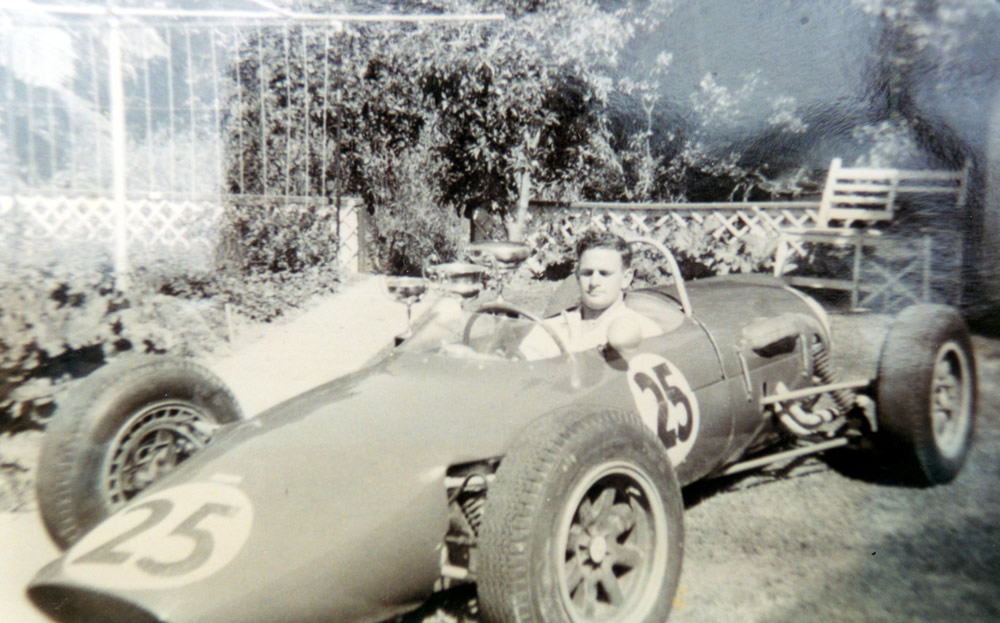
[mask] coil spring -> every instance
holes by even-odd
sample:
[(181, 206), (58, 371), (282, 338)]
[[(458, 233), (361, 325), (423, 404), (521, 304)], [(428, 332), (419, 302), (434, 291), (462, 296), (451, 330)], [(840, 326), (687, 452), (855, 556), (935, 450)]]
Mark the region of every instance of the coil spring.
[(473, 495), (463, 496), (464, 499), (459, 500), (460, 507), (475, 536), (479, 537), (479, 531), (482, 521), (483, 511), (486, 500), (485, 496), (481, 494), (471, 494)]
[[(830, 361), (826, 346), (821, 340), (817, 340), (812, 346), (811, 350), (813, 359), (815, 375), (826, 384), (832, 384), (838, 382), (839, 376)], [(841, 389), (830, 392), (842, 416), (847, 413), (853, 408), (856, 401), (855, 391), (848, 389)]]

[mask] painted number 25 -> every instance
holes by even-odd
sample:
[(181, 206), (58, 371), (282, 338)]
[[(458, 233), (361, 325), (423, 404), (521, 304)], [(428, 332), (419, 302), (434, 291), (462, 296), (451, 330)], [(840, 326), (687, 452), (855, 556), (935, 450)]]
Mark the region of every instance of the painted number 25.
[[(214, 540), (212, 532), (197, 525), (212, 514), (228, 517), (233, 516), (237, 510), (234, 506), (215, 503), (205, 503), (181, 522), (170, 532), (168, 536), (185, 538), (191, 541), (191, 552), (184, 558), (174, 561), (161, 561), (149, 556), (140, 557), (135, 562), (135, 566), (145, 572), (155, 576), (174, 576), (186, 574), (198, 568), (210, 559), (213, 550)], [(136, 526), (73, 560), (73, 564), (81, 563), (118, 565), (126, 562), (135, 554), (122, 546), (129, 541), (157, 525), (170, 515), (174, 503), (167, 499), (154, 499), (138, 505), (128, 511), (130, 513), (149, 508), (151, 512), (147, 518)]]
[(103, 586), (132, 589), (169, 588), (200, 580), (218, 571), (237, 556), (249, 537), (253, 514), (250, 499), (237, 487), (213, 482), (197, 482), (180, 485), (160, 492), (109, 518), (81, 540), (68, 555), (65, 569), (68, 574), (86, 582), (96, 582)]
[[(691, 437), (694, 425), (692, 406), (688, 398), (682, 390), (670, 382), (671, 371), (666, 363), (660, 363), (652, 368), (655, 378), (643, 370), (634, 373), (633, 380), (640, 389), (651, 392), (655, 397), (657, 404), (657, 434), (668, 449), (685, 442)], [(684, 413), (680, 417), (671, 418), (670, 413), (677, 408), (681, 409)]]

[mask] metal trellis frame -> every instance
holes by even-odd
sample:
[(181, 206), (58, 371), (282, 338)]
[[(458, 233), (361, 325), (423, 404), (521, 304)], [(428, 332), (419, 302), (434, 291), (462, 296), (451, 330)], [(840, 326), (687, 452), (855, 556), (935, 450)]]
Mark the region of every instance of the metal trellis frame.
[[(306, 96), (302, 127), (285, 124), (284, 151), (265, 130), (269, 118), (286, 113), (267, 109), (264, 92), (275, 71), (291, 72), (294, 50), (306, 55), (313, 43), (324, 46), (322, 78), (306, 74), (305, 81), (322, 79), (323, 133), (329, 122), (329, 46), (346, 23), (420, 24), (501, 21), (502, 14), (316, 14), (287, 10), (262, 0), (245, 0), (237, 8), (196, 10), (165, 7), (148, 8), (117, 6), (113, 2), (75, 6), (22, 2), (2, 8), (20, 32), (8, 40), (8, 51), (51, 32), (71, 33), (74, 59), (65, 59), (81, 70), (60, 86), (44, 84), (0, 63), (0, 118), (9, 156), (0, 162), (0, 216), (20, 225), (0, 227), (0, 236), (39, 235), (35, 247), (61, 247), (60, 232), (105, 237), (108, 229), (96, 222), (109, 218), (112, 223), (111, 255), (115, 273), (124, 283), (133, 256), (139, 257), (148, 238), (170, 240), (179, 245), (192, 244), (190, 228), (165, 236), (145, 228), (173, 226), (192, 217), (192, 206), (201, 206), (206, 224), (214, 221), (204, 197), (216, 195), (216, 207), (226, 205), (226, 170), (231, 170), (241, 193), (274, 195), (292, 202), (303, 196), (334, 194), (339, 207), (342, 184), (327, 185), (340, 170), (339, 146), (322, 149), (320, 172), (307, 166), (313, 147), (300, 141), (317, 131)], [(228, 127), (241, 155), (247, 144), (243, 115), (259, 115), (260, 149), (255, 162), (228, 162), (222, 135)], [(268, 36), (277, 38), (284, 65), (268, 66), (261, 46), (257, 51), (257, 76), (248, 77), (235, 50)], [(242, 91), (249, 86), (261, 88), (261, 109), (247, 112)], [(259, 166), (264, 187), (249, 189), (246, 185), (249, 166)], [(161, 219), (137, 218), (136, 208), (165, 210)], [(1, 239), (8, 249), (31, 247), (32, 241)], [(95, 219), (84, 227), (71, 226), (70, 219)], [(332, 150), (335, 172), (326, 171)], [(231, 71), (234, 79), (226, 84), (225, 74)], [(287, 81), (285, 99), (293, 97)], [(339, 135), (340, 120), (333, 122)]]

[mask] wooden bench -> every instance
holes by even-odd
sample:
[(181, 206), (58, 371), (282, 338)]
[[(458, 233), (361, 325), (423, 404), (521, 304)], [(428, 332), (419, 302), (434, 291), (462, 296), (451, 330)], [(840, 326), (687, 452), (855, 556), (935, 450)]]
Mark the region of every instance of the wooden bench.
[[(867, 308), (880, 301), (885, 308), (894, 299), (906, 303), (932, 300), (932, 260), (935, 250), (932, 232), (919, 232), (909, 236), (887, 235), (883, 230), (895, 219), (900, 198), (922, 196), (955, 208), (959, 214), (966, 200), (969, 165), (959, 171), (843, 167), (841, 158), (832, 161), (818, 210), (815, 227), (782, 229), (775, 257), (774, 274), (792, 285), (850, 291), (851, 308)], [(849, 278), (814, 277), (783, 274), (792, 255), (806, 256), (808, 244), (822, 244), (853, 249)], [(955, 263), (961, 265), (960, 254)]]

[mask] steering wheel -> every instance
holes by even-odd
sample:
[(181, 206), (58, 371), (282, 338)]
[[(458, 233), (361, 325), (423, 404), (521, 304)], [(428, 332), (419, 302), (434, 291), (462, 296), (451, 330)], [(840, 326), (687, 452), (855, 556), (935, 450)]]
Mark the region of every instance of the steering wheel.
[(472, 328), (476, 321), (484, 314), (495, 314), (500, 313), (522, 317), (541, 327), (551, 337), (558, 347), (561, 355), (569, 355), (569, 349), (561, 336), (540, 317), (524, 309), (504, 301), (494, 301), (485, 304), (476, 309), (465, 325), (463, 333), (463, 345), (471, 346), (470, 341)]

